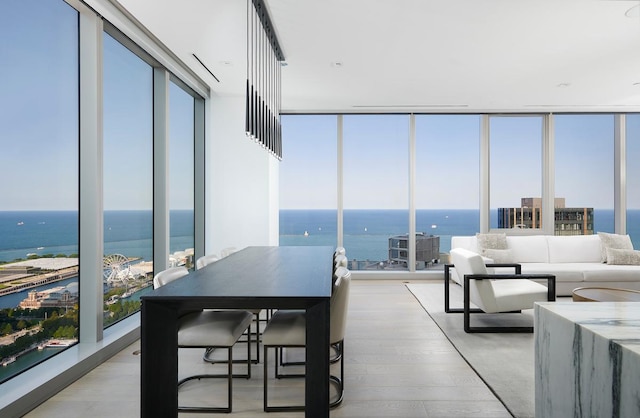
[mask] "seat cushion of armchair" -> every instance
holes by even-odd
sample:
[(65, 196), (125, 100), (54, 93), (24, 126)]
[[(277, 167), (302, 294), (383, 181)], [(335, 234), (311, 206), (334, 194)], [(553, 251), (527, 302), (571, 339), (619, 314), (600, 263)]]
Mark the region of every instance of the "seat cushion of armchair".
[(535, 302), (547, 299), (547, 287), (534, 281), (526, 279), (509, 279), (507, 280), (494, 280), (492, 283), (496, 306), (492, 307), (485, 306), (485, 312), (503, 312), (516, 310), (533, 308)]

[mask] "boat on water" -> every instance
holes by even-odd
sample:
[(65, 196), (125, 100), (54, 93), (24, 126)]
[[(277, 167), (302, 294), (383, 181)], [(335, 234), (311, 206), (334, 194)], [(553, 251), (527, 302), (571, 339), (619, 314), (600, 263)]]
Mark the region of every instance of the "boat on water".
[(2, 366), (6, 366), (16, 361), (16, 357), (14, 356), (7, 358), (1, 362)]
[(44, 348), (65, 348), (70, 346), (76, 343), (78, 339), (52, 339), (48, 341), (41, 345)]

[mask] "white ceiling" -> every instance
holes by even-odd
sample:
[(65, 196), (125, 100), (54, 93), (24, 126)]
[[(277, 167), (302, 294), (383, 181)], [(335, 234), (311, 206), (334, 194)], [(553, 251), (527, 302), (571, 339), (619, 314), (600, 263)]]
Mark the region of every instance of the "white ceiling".
[[(640, 1), (611, 0), (266, 0), (288, 65), (282, 68), (283, 112), (391, 112), (610, 111), (640, 111)], [(246, 75), (246, 0), (119, 0), (134, 16), (201, 76), (217, 95), (244, 95)], [(216, 81), (191, 55), (196, 54), (221, 82)]]

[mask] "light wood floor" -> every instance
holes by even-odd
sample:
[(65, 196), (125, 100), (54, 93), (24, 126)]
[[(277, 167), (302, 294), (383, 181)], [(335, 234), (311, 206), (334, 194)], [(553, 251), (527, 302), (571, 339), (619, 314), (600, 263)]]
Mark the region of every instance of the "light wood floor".
[[(488, 417), (492, 418), (511, 417), (509, 413), (453, 347), (401, 281), (352, 280), (347, 333), (345, 341), (345, 396), (341, 406), (331, 411), (331, 417), (448, 417)], [(139, 340), (28, 414), (27, 418), (86, 418), (113, 417), (126, 418), (139, 416)], [(263, 364), (252, 365), (252, 379), (233, 379), (233, 411), (231, 417), (255, 417), (259, 416), (292, 418), (303, 417), (303, 413), (294, 412), (265, 414), (262, 410)], [(226, 390), (224, 379), (210, 379), (182, 388), (180, 394), (180, 402), (215, 403)], [(303, 379), (269, 379), (269, 402), (298, 403), (303, 402)], [(216, 367), (201, 361), (202, 350), (180, 350), (180, 375)], [(211, 416), (202, 414), (180, 414), (181, 418)], [(243, 347), (239, 346), (234, 354), (242, 355)], [(268, 364), (274, 365), (272, 356)]]

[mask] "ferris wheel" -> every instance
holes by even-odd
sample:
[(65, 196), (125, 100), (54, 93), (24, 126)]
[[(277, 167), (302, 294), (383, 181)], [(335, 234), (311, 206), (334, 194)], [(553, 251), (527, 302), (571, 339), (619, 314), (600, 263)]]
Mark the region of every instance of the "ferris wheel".
[(123, 255), (119, 254), (114, 254), (103, 257), (103, 278), (104, 282), (110, 285), (113, 285), (117, 283), (122, 283), (126, 284), (126, 282), (131, 276), (129, 259)]

